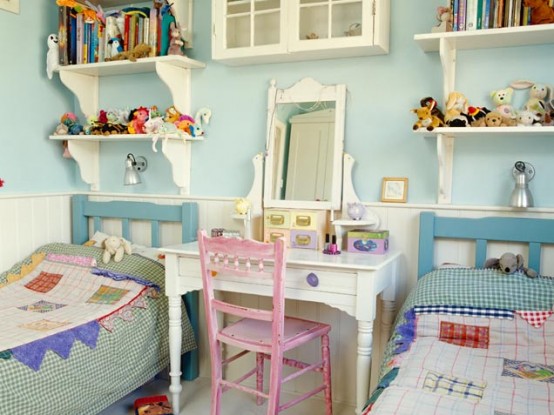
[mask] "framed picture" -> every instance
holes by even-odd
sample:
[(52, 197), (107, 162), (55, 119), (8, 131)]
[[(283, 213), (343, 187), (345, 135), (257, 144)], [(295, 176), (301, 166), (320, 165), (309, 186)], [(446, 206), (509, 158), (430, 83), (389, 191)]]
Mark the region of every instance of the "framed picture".
[(19, 14), (19, 0), (0, 0), (0, 10), (4, 10), (17, 14)]
[(382, 183), (381, 202), (390, 202), (405, 203), (407, 199), (408, 185), (408, 178), (384, 177)]

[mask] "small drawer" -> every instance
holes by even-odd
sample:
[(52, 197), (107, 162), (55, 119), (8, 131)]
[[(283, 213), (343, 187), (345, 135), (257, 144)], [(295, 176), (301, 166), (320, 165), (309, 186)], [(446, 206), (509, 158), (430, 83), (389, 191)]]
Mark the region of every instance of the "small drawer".
[(318, 249), (318, 236), (316, 231), (312, 230), (296, 229), (292, 229), (290, 233), (290, 248), (313, 249)]
[(290, 228), (290, 211), (266, 209), (264, 213), (264, 228), (281, 228), (286, 229)]
[(298, 269), (288, 266), (287, 271), (285, 284), (287, 288), (300, 289), (305, 289), (316, 292), (318, 291), (335, 293), (340, 294), (346, 294), (355, 295), (357, 284), (357, 277), (356, 273), (340, 272), (333, 272), (314, 269), (310, 270), (306, 268)]
[(291, 211), (291, 227), (294, 229), (307, 229), (318, 230), (318, 224), (321, 222), (320, 217), (322, 212), (308, 211)]
[(269, 242), (274, 243), (278, 238), (282, 237), (285, 239), (287, 247), (290, 247), (290, 230), (277, 228), (278, 229), (272, 228), (268, 228), (264, 229), (264, 242), (268, 243)]

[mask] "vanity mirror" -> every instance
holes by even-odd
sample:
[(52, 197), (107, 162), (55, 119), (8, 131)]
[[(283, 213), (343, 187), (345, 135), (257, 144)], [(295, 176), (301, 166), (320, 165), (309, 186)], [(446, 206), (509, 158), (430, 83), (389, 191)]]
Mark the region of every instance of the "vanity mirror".
[(341, 210), (341, 193), (346, 90), (345, 84), (323, 85), (311, 78), (304, 78), (287, 89), (278, 89), (273, 79), (268, 91), (268, 109), (266, 155), (264, 178), (264, 207), (279, 207), (309, 209)]

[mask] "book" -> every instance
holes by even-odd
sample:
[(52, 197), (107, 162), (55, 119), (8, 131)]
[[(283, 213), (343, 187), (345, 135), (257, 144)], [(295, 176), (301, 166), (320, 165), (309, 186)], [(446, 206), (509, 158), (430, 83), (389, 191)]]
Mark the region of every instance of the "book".
[(68, 45), (69, 53), (69, 64), (77, 64), (77, 13), (71, 10), (69, 17)]
[(466, 10), (467, 4), (467, 0), (459, 0), (458, 11), (458, 30), (461, 31), (465, 31), (466, 29), (466, 16), (467, 8)]
[(454, 0), (453, 7), (453, 18), (452, 22), (453, 26), (453, 31), (457, 31), (459, 30), (458, 21), (459, 0)]
[(173, 411), (171, 405), (168, 400), (167, 396), (163, 395), (159, 395), (155, 396), (150, 396), (137, 399), (134, 403), (135, 415), (147, 415), (151, 414), (162, 415), (173, 415)]
[(479, 0), (466, 0), (466, 20), (465, 27), (467, 31), (477, 30), (477, 1)]
[(59, 65), (69, 65), (68, 36), (68, 31), (69, 23), (68, 19), (70, 8), (67, 6), (60, 6), (58, 9), (58, 37), (59, 59)]
[(169, 46), (170, 23), (175, 23), (175, 17), (169, 12), (167, 12), (163, 15), (162, 20), (161, 39), (160, 56), (164, 56), (168, 54), (167, 53)]
[(477, 18), (476, 29), (478, 30), (483, 29), (484, 6), (484, 4), (485, 0), (477, 0)]
[(482, 29), (487, 29), (491, 27), (490, 25), (491, 7), (491, 0), (484, 0), (483, 3), (483, 8), (482, 25)]

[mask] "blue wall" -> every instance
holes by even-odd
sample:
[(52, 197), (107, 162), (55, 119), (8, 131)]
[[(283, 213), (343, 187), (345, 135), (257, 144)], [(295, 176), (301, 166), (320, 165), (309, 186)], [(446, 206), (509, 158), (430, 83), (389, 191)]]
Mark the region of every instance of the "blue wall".
[[(193, 143), (191, 195), (200, 196), (244, 196), (250, 188), (253, 174), (251, 157), (265, 148), (267, 89), (271, 79), (276, 79), (278, 87), (288, 87), (303, 77), (310, 76), (323, 83), (346, 83), (348, 90), (346, 120), (345, 150), (355, 156), (354, 185), (361, 200), (370, 202), (379, 200), (381, 179), (385, 176), (409, 177), (409, 203), (435, 203), (437, 196), (436, 140), (415, 135), (410, 132), (416, 117), (409, 110), (417, 106), (420, 98), (430, 95), (440, 100), (442, 93), (442, 74), (438, 53), (423, 53), (413, 40), (414, 33), (428, 33), (435, 22), (435, 8), (444, 1), (408, 2), (392, 2), (390, 54), (383, 56), (239, 67), (230, 67), (211, 61), (211, 10), (209, 1), (194, 1), (194, 48), (190, 53), (191, 57), (207, 63), (206, 69), (193, 71), (192, 88), (192, 108), (211, 107), (213, 115), (205, 141)], [(61, 158), (60, 144), (46, 140), (63, 111), (75, 110), (72, 96), (56, 78), (50, 82), (45, 75), (46, 36), (56, 28), (57, 12), (54, 0), (39, 0), (32, 7), (22, 1), (20, 16), (0, 11), (0, 26), (14, 38), (1, 46), (11, 65), (0, 67), (3, 99), (0, 103), (3, 121), (1, 125), (0, 177), (7, 181), (0, 194), (85, 189), (80, 181), (78, 170), (72, 161)], [(452, 203), (466, 205), (506, 205), (512, 186), (511, 169), (516, 159), (534, 163), (537, 173), (531, 185), (537, 207), (554, 206), (554, 196), (550, 179), (554, 172), (554, 137), (511, 138), (483, 136), (456, 140)], [(472, 105), (492, 107), (489, 92), (504, 87), (518, 78), (553, 84), (552, 59), (554, 49), (553, 45), (459, 52), (456, 88), (468, 97)], [(101, 146), (101, 191), (176, 194), (177, 190), (171, 179), (170, 169), (161, 153), (153, 154), (148, 144), (117, 143)], [(105, 108), (157, 104), (162, 110), (171, 105), (168, 90), (154, 74), (105, 78), (101, 80), (100, 107)], [(128, 152), (147, 156), (150, 165), (141, 185), (130, 188), (122, 186), (123, 162)], [(517, 92), (513, 105), (520, 106), (526, 99), (526, 92)], [(19, 39), (26, 39), (28, 52), (19, 53)]]

